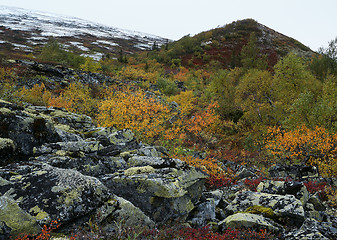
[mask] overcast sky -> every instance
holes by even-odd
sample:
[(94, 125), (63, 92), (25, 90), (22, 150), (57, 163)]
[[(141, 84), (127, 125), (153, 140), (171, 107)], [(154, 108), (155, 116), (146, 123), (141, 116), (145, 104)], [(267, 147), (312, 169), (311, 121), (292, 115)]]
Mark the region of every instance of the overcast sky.
[(337, 38), (337, 0), (224, 0), (118, 0), (5, 0), (0, 0), (0, 5), (12, 6), (73, 16), (115, 27), (144, 32), (175, 40), (189, 34), (193, 35), (240, 19), (251, 18), (277, 31), (294, 38), (315, 51), (320, 47), (327, 47), (329, 41)]

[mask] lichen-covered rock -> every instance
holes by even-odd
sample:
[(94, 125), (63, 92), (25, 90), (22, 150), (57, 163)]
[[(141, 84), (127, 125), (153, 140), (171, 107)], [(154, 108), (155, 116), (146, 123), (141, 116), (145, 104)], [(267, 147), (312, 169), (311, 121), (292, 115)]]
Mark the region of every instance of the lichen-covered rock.
[(222, 229), (231, 228), (253, 228), (257, 230), (263, 229), (267, 229), (269, 231), (276, 232), (280, 232), (282, 228), (280, 225), (269, 219), (259, 215), (248, 213), (236, 213), (236, 214), (229, 216), (218, 224)]
[(331, 222), (320, 222), (313, 219), (306, 219), (306, 220), (303, 224), (300, 229), (292, 231), (286, 234), (284, 238), (287, 240), (293, 240), (312, 239), (318, 239), (322, 240), (333, 239), (337, 239), (337, 228), (333, 227)]
[(14, 143), (13, 140), (12, 140), (8, 138), (0, 138), (0, 156), (1, 160), (0, 161), (0, 165), (4, 164), (5, 163), (11, 159), (11, 158), (15, 156), (15, 150), (16, 148)]
[(0, 102), (0, 138), (11, 139), (11, 140), (15, 146), (18, 155), (32, 155), (33, 151), (33, 148), (46, 143), (59, 141), (60, 139), (56, 132), (54, 127), (51, 122), (40, 116), (32, 114), (17, 106), (13, 104)]
[(117, 209), (105, 220), (109, 221), (109, 219), (113, 219), (114, 224), (104, 225), (105, 229), (117, 227), (115, 225), (116, 223), (120, 223), (127, 227), (135, 227), (133, 226), (143, 227), (145, 226), (151, 229), (155, 227), (155, 223), (138, 208), (136, 207), (130, 202), (120, 197), (117, 197), (118, 204)]
[[(109, 189), (117, 195), (122, 197), (131, 202), (138, 207), (147, 215), (157, 222), (164, 222), (169, 219), (174, 220), (178, 219), (182, 220), (186, 218), (200, 197), (204, 184), (205, 175), (196, 169), (185, 166), (185, 169), (164, 167), (165, 168), (155, 168), (162, 164), (154, 164), (151, 166), (132, 167), (127, 170), (104, 176), (102, 180)], [(171, 165), (175, 165), (176, 160), (172, 160)], [(162, 159), (157, 159), (161, 163)], [(169, 162), (170, 160), (164, 160)]]
[(268, 181), (261, 182), (257, 187), (257, 191), (260, 192), (274, 194), (286, 195), (287, 194), (295, 196), (297, 199), (301, 200), (303, 206), (306, 204), (309, 198), (309, 193), (303, 182), (294, 182), (278, 181), (266, 180)]
[(210, 198), (205, 201), (197, 205), (192, 211), (189, 216), (189, 222), (193, 228), (201, 228), (205, 226), (210, 222), (215, 222), (217, 221), (216, 216), (216, 203), (214, 199)]
[(17, 166), (10, 166), (5, 169), (0, 169), (0, 175), (4, 180), (3, 185), (0, 189), (0, 193), (6, 196), (13, 198), (19, 205), (22, 209), (34, 217), (41, 224), (49, 222), (51, 220), (60, 219), (63, 223), (87, 218), (89, 214), (109, 199), (111, 193), (98, 179), (83, 175), (77, 171), (69, 169), (62, 169), (51, 166), (47, 164), (35, 163), (34, 164)]
[(270, 177), (275, 178), (285, 178), (290, 177), (293, 179), (302, 179), (315, 178), (319, 176), (317, 168), (313, 166), (301, 165), (277, 165), (272, 167), (268, 170), (269, 172)]
[(281, 219), (289, 225), (293, 224), (294, 225), (299, 226), (303, 223), (304, 219), (304, 209), (302, 204), (300, 200), (296, 199), (293, 195), (280, 195), (264, 193), (256, 192), (245, 191), (237, 194), (235, 198), (225, 209), (230, 213), (236, 213), (240, 211), (246, 211), (249, 207), (256, 206), (260, 206), (272, 209), (276, 216)]
[(0, 230), (0, 235), (8, 235), (8, 232), (10, 232), (10, 235), (15, 236), (22, 233), (31, 234), (36, 234), (40, 231), (40, 227), (37, 222), (35, 218), (20, 208), (14, 200), (10, 198), (5, 196), (0, 196), (0, 222), (2, 226), (3, 230)]

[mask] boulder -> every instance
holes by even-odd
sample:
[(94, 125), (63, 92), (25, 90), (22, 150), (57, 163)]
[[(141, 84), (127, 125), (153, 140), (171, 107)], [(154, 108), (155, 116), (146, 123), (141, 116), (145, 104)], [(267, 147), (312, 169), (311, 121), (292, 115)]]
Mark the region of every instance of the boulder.
[(319, 176), (317, 168), (313, 166), (301, 165), (277, 165), (272, 167), (268, 170), (269, 172), (270, 177), (275, 178), (286, 178), (290, 177), (293, 179), (301, 179), (299, 180), (311, 178), (316, 178)]
[(15, 165), (9, 166), (5, 169), (0, 169), (0, 175), (2, 179), (2, 185), (0, 189), (0, 194), (14, 199), (23, 210), (33, 216), (35, 220), (42, 224), (48, 223), (51, 220), (55, 220), (60, 219), (62, 223), (80, 221), (85, 221), (90, 213), (102, 205), (105, 201), (109, 200), (111, 194), (107, 188), (97, 179), (92, 177), (83, 175), (76, 170), (56, 168), (44, 163), (30, 163), (30, 165)]
[(16, 236), (22, 233), (31, 234), (33, 235), (38, 233), (41, 229), (35, 218), (20, 208), (14, 200), (6, 196), (1, 196), (0, 199), (0, 236), (6, 236), (10, 235), (12, 236)]
[(276, 218), (280, 219), (280, 221), (288, 224), (289, 225), (301, 226), (304, 220), (304, 209), (302, 204), (300, 200), (296, 199), (293, 195), (282, 195), (272, 194), (257, 192), (246, 191), (244, 192), (239, 192), (236, 196), (234, 200), (226, 207), (227, 212), (232, 214), (235, 213), (250, 210), (247, 208), (254, 206), (261, 206), (272, 210)]
[(217, 222), (216, 215), (216, 203), (214, 199), (212, 198), (208, 198), (207, 200), (197, 205), (192, 211), (189, 216), (189, 222), (193, 228), (201, 228), (205, 226), (210, 222)]
[(45, 143), (56, 142), (60, 140), (60, 138), (51, 122), (40, 116), (32, 114), (13, 104), (8, 103), (1, 101), (0, 104), (0, 138), (3, 138), (2, 142), (4, 146), (0, 150), (8, 149), (0, 155), (6, 157), (6, 153), (13, 151), (13, 145), (16, 149), (17, 155), (33, 155), (33, 148), (41, 145)]
[(257, 187), (257, 191), (260, 192), (274, 194), (287, 195), (287, 194), (295, 196), (297, 199), (301, 200), (303, 206), (306, 204), (309, 198), (309, 193), (303, 182), (297, 182), (277, 181), (268, 180), (260, 183)]
[(292, 231), (289, 233), (285, 234), (285, 239), (290, 240), (311, 239), (323, 239), (321, 240), (330, 239), (337, 239), (337, 228), (333, 227), (331, 222), (320, 222), (313, 219), (306, 219), (300, 229)]
[[(163, 223), (169, 220), (184, 220), (195, 206), (201, 195), (204, 185), (206, 175), (194, 168), (190, 168), (179, 160), (175, 159), (168, 159), (164, 160), (159, 158), (153, 158), (147, 162), (143, 159), (132, 165), (137, 167), (131, 167), (123, 171), (119, 171), (113, 174), (107, 174), (101, 179), (109, 189), (117, 195), (122, 197), (131, 202), (156, 222)], [(167, 167), (166, 164), (169, 166), (176, 166), (177, 168)], [(142, 166), (146, 163), (151, 165)], [(183, 168), (178, 167), (182, 164)]]
[(224, 220), (218, 223), (219, 226), (223, 229), (230, 228), (234, 229), (235, 228), (253, 228), (257, 230), (265, 229), (272, 232), (279, 232), (283, 229), (282, 228), (281, 226), (270, 219), (264, 217), (259, 215), (247, 213), (236, 213), (236, 214), (229, 216)]

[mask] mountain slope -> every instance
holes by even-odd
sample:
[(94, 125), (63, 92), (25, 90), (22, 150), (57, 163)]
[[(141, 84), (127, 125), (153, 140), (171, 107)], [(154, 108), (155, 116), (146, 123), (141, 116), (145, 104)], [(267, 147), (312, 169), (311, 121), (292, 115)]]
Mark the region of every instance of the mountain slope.
[(264, 25), (259, 23), (252, 19), (245, 19), (228, 24), (224, 26), (200, 33), (192, 37), (186, 36), (176, 42), (170, 44), (169, 55), (181, 59), (183, 65), (203, 65), (209, 63), (213, 60), (220, 62), (225, 67), (235, 66), (239, 65), (240, 59), (240, 52), (243, 46), (246, 45), (251, 34), (255, 33), (257, 41), (256, 44), (261, 55), (266, 53), (270, 65), (274, 65), (280, 57), (284, 56), (290, 52), (294, 52), (300, 56), (311, 57), (313, 51), (296, 40), (286, 36)]
[(144, 33), (111, 27), (81, 19), (72, 17), (36, 11), (27, 10), (19, 8), (0, 6), (0, 47), (3, 49), (13, 50), (25, 53), (33, 52), (37, 51), (37, 47), (46, 43), (49, 37), (53, 37), (64, 44), (65, 48), (72, 50), (79, 54), (88, 55), (98, 60), (104, 54), (119, 54), (121, 49), (127, 53), (134, 53), (143, 50), (147, 50), (151, 48), (155, 42), (159, 45), (166, 43), (167, 39)]

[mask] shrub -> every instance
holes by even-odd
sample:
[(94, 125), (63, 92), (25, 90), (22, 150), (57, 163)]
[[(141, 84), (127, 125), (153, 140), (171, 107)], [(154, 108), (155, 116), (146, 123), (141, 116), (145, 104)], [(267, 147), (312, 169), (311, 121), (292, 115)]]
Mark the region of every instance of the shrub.
[(330, 133), (324, 128), (316, 126), (314, 129), (309, 129), (304, 125), (293, 130), (284, 130), (278, 127), (268, 128), (268, 133), (266, 140), (265, 148), (271, 155), (275, 157), (276, 161), (287, 162), (291, 164), (300, 162), (312, 165), (318, 167), (320, 174), (324, 177), (333, 177), (337, 175), (337, 165), (336, 156), (337, 150), (336, 146), (337, 138), (337, 133)]
[(119, 129), (129, 128), (142, 140), (152, 140), (161, 136), (165, 131), (165, 124), (170, 118), (170, 109), (158, 99), (153, 96), (148, 95), (143, 90), (132, 90), (128, 87), (122, 91), (115, 91), (108, 94), (107, 99), (101, 102), (98, 107), (99, 111), (97, 119), (100, 126), (107, 127), (113, 126)]

